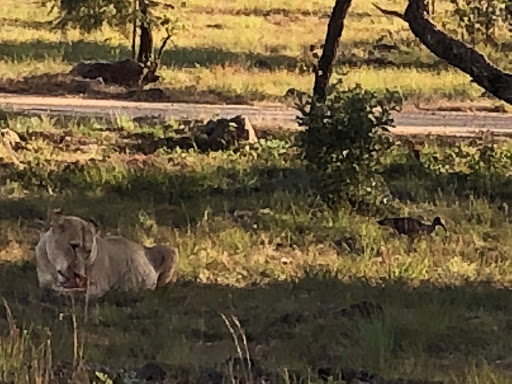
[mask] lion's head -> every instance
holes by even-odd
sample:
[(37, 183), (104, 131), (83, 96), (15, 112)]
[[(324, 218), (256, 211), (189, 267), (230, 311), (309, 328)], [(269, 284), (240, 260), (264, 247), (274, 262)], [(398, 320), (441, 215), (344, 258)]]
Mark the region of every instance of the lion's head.
[(66, 216), (59, 210), (52, 210), (48, 212), (48, 219), (50, 226), (50, 235), (48, 241), (48, 257), (58, 273), (60, 282), (63, 287), (70, 288), (82, 288), (86, 285), (85, 268), (89, 261), (93, 252), (96, 230), (94, 223), (86, 221), (78, 217), (72, 216)]

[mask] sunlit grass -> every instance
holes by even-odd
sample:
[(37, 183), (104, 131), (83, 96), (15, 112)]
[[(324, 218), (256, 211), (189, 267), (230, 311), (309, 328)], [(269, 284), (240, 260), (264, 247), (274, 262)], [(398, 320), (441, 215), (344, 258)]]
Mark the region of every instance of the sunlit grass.
[[(65, 300), (49, 302), (37, 286), (33, 258), (48, 206), (60, 206), (66, 213), (96, 219), (103, 233), (120, 234), (146, 245), (161, 243), (176, 247), (181, 254), (179, 283), (150, 293), (113, 295), (90, 307), (88, 322), (79, 316), (79, 332), (85, 332), (84, 366), (121, 366), (131, 369), (153, 359), (182, 380), (198, 377), (202, 367), (221, 367), (226, 358), (237, 351), (218, 313), (236, 314), (248, 336), (249, 353), (274, 375), (285, 368), (304, 377), (304, 383), (321, 383), (315, 371), (320, 367), (363, 369), (390, 378), (453, 380), (458, 383), (507, 383), (510, 370), (506, 360), (512, 347), (508, 336), (511, 309), (508, 297), (512, 283), (512, 226), (503, 203), (473, 194), (482, 192), (471, 183), (465, 191), (453, 191), (454, 183), (442, 178), (460, 171), (468, 172), (472, 157), (453, 155), (457, 150), (472, 151), (468, 144), (418, 143), (423, 164), (429, 168), (434, 155), (449, 172), (416, 181), (414, 172), (392, 173), (391, 182), (395, 189), (412, 194), (416, 202), (400, 202), (395, 215), (412, 215), (428, 221), (439, 214), (448, 229), (418, 240), (409, 248), (407, 240), (376, 224), (376, 217), (363, 216), (347, 208), (330, 208), (316, 196), (290, 138), (262, 140), (259, 144), (225, 152), (170, 151), (163, 147), (147, 157), (135, 149), (142, 136), (150, 140), (172, 136), (175, 125), (147, 125), (121, 116), (113, 121), (82, 119), (10, 117), (5, 127), (17, 133), (24, 145), (15, 152), (17, 163), (7, 161), (0, 174), (0, 232), (0, 296), (7, 298), (17, 323), (33, 325), (22, 341), (10, 334), (0, 334), (0, 348), (18, 343), (24, 352), (12, 360), (0, 355), (0, 375), (10, 375), (23, 384), (26, 367), (41, 364), (33, 376), (47, 372), (56, 362), (71, 361), (75, 334), (70, 316), (78, 309)], [(364, 300), (382, 305), (383, 315), (377, 319), (345, 317), (339, 309)], [(511, 144), (503, 141), (495, 153), (499, 175), (509, 175), (510, 165), (505, 160)], [(388, 155), (391, 162), (406, 158), (403, 147), (397, 146)], [(51, 361), (37, 351), (46, 351), (48, 329), (51, 334)], [(488, 192), (507, 202), (504, 186)]]
[[(170, 47), (164, 55), (161, 86), (179, 90), (193, 86), (206, 91), (219, 91), (225, 95), (244, 95), (247, 100), (280, 99), (290, 87), (310, 92), (313, 74), (297, 70), (305, 63), (312, 63), (308, 45), (324, 42), (327, 19), (318, 15), (329, 15), (332, 4), (325, 0), (309, 3), (287, 0), (252, 3), (245, 0), (228, 1), (221, 6), (208, 0), (194, 0), (174, 11), (188, 28), (176, 37), (176, 47)], [(482, 90), (470, 82), (468, 77), (457, 70), (435, 64), (436, 58), (417, 42), (405, 23), (399, 19), (383, 16), (370, 3), (356, 2), (352, 5), (341, 42), (339, 54), (355, 62), (347, 69), (346, 84), (360, 83), (371, 89), (398, 88), (409, 101), (472, 100), (478, 99)], [(87, 35), (76, 30), (57, 31), (41, 24), (55, 17), (29, 0), (9, 1), (4, 4), (4, 25), (0, 31), (0, 77), (6, 78), (69, 70), (79, 60), (107, 60), (130, 56), (130, 39), (108, 28)], [(366, 63), (379, 37), (390, 43), (397, 43), (401, 51), (375, 54), (396, 64), (390, 66), (380, 67)], [(492, 56), (506, 69), (509, 64), (504, 53)], [(395, 9), (403, 8), (406, 2), (389, 2), (380, 5)], [(155, 31), (155, 41), (157, 46), (163, 37), (162, 32)], [(256, 68), (259, 62), (270, 66), (271, 71)]]

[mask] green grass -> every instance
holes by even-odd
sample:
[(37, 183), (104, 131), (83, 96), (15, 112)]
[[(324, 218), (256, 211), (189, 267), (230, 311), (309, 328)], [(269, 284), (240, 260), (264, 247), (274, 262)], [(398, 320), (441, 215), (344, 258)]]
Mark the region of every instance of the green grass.
[[(220, 101), (232, 101), (234, 97), (242, 97), (245, 102), (270, 100), (281, 101), (289, 87), (308, 92), (312, 89), (312, 73), (302, 69), (313, 61), (308, 49), (309, 45), (323, 42), (332, 3), (324, 0), (315, 2), (283, 1), (250, 3), (246, 0), (228, 2), (222, 5), (204, 0), (194, 0), (175, 12), (188, 29), (177, 36), (175, 47), (170, 47), (163, 57), (162, 78), (161, 86), (175, 91), (174, 95), (179, 100), (193, 99), (192, 93), (217, 94)], [(347, 71), (346, 84), (362, 83), (366, 87), (377, 90), (387, 87), (399, 88), (410, 102), (466, 101), (479, 99), (482, 89), (470, 82), (468, 76), (444, 64), (418, 43), (404, 22), (381, 15), (369, 2), (354, 2), (348, 16), (340, 47), (340, 69)], [(106, 60), (130, 57), (130, 41), (117, 32), (106, 28), (88, 35), (72, 30), (64, 33), (52, 30), (45, 24), (51, 17), (43, 10), (28, 0), (8, 0), (3, 4), (2, 28), (0, 32), (0, 79), (16, 78), (30, 74), (65, 71), (81, 60)], [(505, 69), (510, 69), (507, 49), (496, 53), (492, 48), (480, 47), (498, 65)], [(373, 47), (380, 37), (387, 43), (396, 43), (400, 48), (399, 52), (383, 52)], [(380, 5), (396, 9), (404, 9), (405, 1), (395, 2), (388, 1)], [(442, 4), (439, 13), (435, 16), (437, 22), (445, 21), (446, 5)], [(164, 37), (157, 33), (154, 41), (159, 42)], [(257, 67), (262, 63), (271, 70)]]
[[(399, 141), (389, 154), (386, 178), (395, 196), (405, 196), (389, 214), (409, 214), (429, 220), (439, 214), (449, 230), (417, 241), (408, 252), (407, 241), (376, 224), (376, 217), (366, 217), (347, 209), (330, 209), (316, 196), (290, 137), (269, 138), (235, 152), (202, 153), (161, 148), (152, 154), (142, 155), (141, 140), (172, 136), (177, 123), (152, 127), (123, 118), (111, 120), (11, 117), (5, 125), (19, 134), (22, 143), (11, 158), (2, 152), (5, 163), (0, 170), (0, 297), (4, 297), (13, 315), (0, 308), (0, 379), (22, 383), (29, 374), (44, 381), (50, 367), (74, 360), (74, 345), (83, 346), (83, 359), (90, 371), (106, 369), (110, 376), (119, 368), (134, 369), (151, 360), (158, 361), (179, 382), (195, 381), (204, 368), (214, 368), (230, 376), (224, 360), (238, 355), (233, 339), (220, 314), (236, 316), (245, 332), (250, 354), (273, 382), (321, 382), (316, 372), (318, 368), (367, 370), (389, 379), (443, 380), (448, 383), (510, 383), (512, 372), (510, 368), (512, 304), (509, 293), (512, 282), (510, 203), (510, 142), (499, 143), (490, 160), (477, 154), (485, 143), (418, 141), (421, 163), (414, 162)], [(154, 292), (123, 294), (113, 292), (97, 303), (91, 303), (86, 320), (80, 299), (73, 307), (65, 297), (56, 298), (38, 290), (33, 255), (40, 234), (37, 219), (44, 219), (48, 206), (60, 207), (67, 213), (96, 219), (104, 232), (118, 233), (145, 244), (166, 243), (178, 248), (181, 255), (179, 282)], [(382, 306), (382, 315), (372, 318), (343, 316), (339, 309), (364, 300)], [(72, 315), (77, 316), (77, 327), (73, 327)], [(476, 167), (487, 161), (488, 168)], [(21, 332), (14, 331), (13, 319)]]

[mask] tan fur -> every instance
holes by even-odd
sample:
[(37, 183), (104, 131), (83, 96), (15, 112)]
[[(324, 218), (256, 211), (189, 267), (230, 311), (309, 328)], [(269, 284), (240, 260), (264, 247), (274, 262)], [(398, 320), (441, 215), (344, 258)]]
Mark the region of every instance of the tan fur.
[[(146, 247), (120, 236), (100, 236), (93, 224), (74, 216), (66, 216), (57, 211), (50, 211), (49, 216), (50, 228), (41, 238), (36, 247), (36, 257), (37, 273), (40, 286), (60, 290), (60, 285), (69, 277), (76, 273), (83, 275), (88, 279), (88, 294), (92, 297), (100, 297), (110, 290), (116, 288), (124, 290), (154, 289), (175, 280), (177, 272), (178, 256), (176, 251), (164, 245), (158, 245), (154, 247)], [(64, 276), (59, 275), (59, 269)]]

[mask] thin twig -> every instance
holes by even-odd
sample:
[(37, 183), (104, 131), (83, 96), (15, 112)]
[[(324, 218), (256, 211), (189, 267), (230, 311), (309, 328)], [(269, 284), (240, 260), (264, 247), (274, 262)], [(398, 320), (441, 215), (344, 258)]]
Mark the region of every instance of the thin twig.
[(405, 20), (404, 15), (397, 11), (389, 10), (381, 8), (381, 7), (374, 3), (372, 3), (372, 5), (385, 15), (396, 17), (401, 18), (399, 19)]
[(243, 371), (245, 378), (246, 382), (251, 383), (251, 381), (249, 381), (249, 375), (246, 370), (245, 367), (243, 354), (236, 333), (233, 328), (229, 321), (224, 314), (220, 313), (220, 314), (233, 338), (236, 349), (242, 364), (244, 368)]

